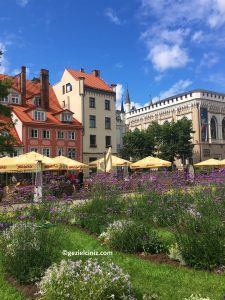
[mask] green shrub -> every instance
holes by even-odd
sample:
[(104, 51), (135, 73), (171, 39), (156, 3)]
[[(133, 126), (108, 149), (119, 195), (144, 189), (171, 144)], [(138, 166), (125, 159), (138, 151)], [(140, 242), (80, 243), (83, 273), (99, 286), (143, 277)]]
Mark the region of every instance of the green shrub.
[(148, 226), (130, 221), (124, 220), (119, 221), (115, 221), (114, 223), (110, 224), (106, 231), (101, 234), (99, 238), (110, 247), (117, 250), (125, 252), (133, 253), (138, 252), (146, 252), (154, 254), (154, 253), (158, 253), (166, 251), (166, 248), (158, 234)]
[(94, 198), (84, 203), (77, 205), (73, 210), (73, 216), (71, 217), (71, 221), (74, 225), (75, 223), (83, 227), (89, 229), (91, 232), (99, 234), (111, 223), (115, 220), (119, 218), (120, 211), (123, 205), (121, 199), (115, 196), (114, 198), (108, 198), (104, 199), (98, 198)]
[(68, 300), (66, 299), (75, 300), (104, 300), (108, 299), (123, 300), (133, 299), (131, 285), (129, 281), (129, 276), (123, 273), (122, 269), (110, 262), (101, 261), (101, 263), (94, 259), (90, 259), (84, 262), (82, 261), (75, 261), (77, 262), (63, 260), (58, 264), (53, 264), (46, 272), (40, 283), (38, 284), (39, 288), (40, 300)]
[(168, 256), (172, 259), (178, 261), (183, 265), (185, 265), (185, 262), (181, 254), (181, 252), (179, 248), (177, 243), (173, 244), (169, 247), (169, 252)]
[(184, 260), (189, 266), (201, 269), (212, 269), (218, 266), (225, 264), (225, 225), (223, 221), (222, 211), (224, 211), (222, 198), (216, 200), (210, 195), (201, 194), (202, 198), (198, 200), (196, 198), (196, 204), (185, 211), (182, 218), (182, 222), (177, 226), (176, 238), (179, 249)]
[(54, 228), (50, 229), (46, 229), (45, 226), (40, 226), (30, 223), (21, 222), (15, 224), (3, 231), (0, 241), (0, 248), (2, 255), (2, 262), (5, 269), (8, 272), (21, 282), (32, 282), (40, 279), (43, 271), (51, 265), (53, 261), (57, 259), (56, 247), (58, 246), (60, 238), (58, 231), (56, 240), (55, 236), (55, 232)]

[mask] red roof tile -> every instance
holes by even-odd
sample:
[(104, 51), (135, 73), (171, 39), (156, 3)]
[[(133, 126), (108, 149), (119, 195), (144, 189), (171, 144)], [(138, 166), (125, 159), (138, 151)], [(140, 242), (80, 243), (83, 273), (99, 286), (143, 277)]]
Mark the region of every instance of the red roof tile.
[(84, 85), (87, 87), (93, 88), (94, 89), (101, 90), (109, 92), (113, 92), (112, 87), (108, 84), (102, 79), (100, 77), (96, 77), (95, 75), (78, 71), (73, 70), (65, 68), (67, 69), (64, 70), (67, 70), (77, 81), (79, 78), (80, 77), (84, 77)]
[[(27, 122), (31, 122), (37, 124), (56, 124), (64, 126), (69, 126), (73, 125), (78, 126), (82, 126), (82, 125), (79, 121), (74, 118), (73, 119), (73, 123), (69, 124), (63, 123), (56, 117), (52, 114), (54, 114), (58, 112), (63, 112), (63, 110), (58, 101), (54, 91), (51, 85), (49, 85), (49, 109), (46, 113), (46, 121), (37, 121), (32, 119), (29, 114), (29, 110), (36, 109), (30, 100), (33, 96), (40, 94), (40, 82), (33, 81), (31, 80), (27, 80), (26, 83), (26, 106), (16, 105), (12, 105), (10, 106), (14, 109), (13, 110), (17, 116), (23, 123)], [(2, 80), (6, 78), (8, 78), (12, 80), (12, 88), (13, 88), (19, 91), (19, 79), (20, 78), (11, 76), (0, 74), (0, 80)]]
[[(14, 126), (13, 125), (12, 121), (9, 117), (3, 116), (5, 115), (0, 114), (0, 121), (1, 123), (5, 123), (7, 125), (5, 126), (1, 126), (0, 129), (3, 130), (5, 129), (9, 131), (10, 134), (14, 137), (16, 142), (15, 146), (21, 146), (22, 144), (22, 143), (16, 130)], [(10, 126), (6, 126), (8, 125), (10, 124)]]

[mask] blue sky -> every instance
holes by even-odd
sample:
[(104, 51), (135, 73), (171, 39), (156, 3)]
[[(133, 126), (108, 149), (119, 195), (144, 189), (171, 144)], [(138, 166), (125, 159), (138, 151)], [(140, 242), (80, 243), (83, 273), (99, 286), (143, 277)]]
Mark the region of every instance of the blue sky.
[(129, 89), (131, 99), (137, 107), (148, 103), (151, 97), (154, 101), (191, 89), (200, 88), (225, 92), (225, 0), (108, 0), (84, 1), (70, 0), (0, 0), (0, 47), (4, 52), (0, 68), (0, 73), (17, 74), (21, 65), (27, 65), (30, 78), (38, 76), (40, 68), (46, 68), (50, 70), (50, 80), (53, 85), (58, 81), (65, 67), (79, 70), (82, 66), (88, 72), (94, 69), (100, 69), (102, 77), (109, 83), (118, 83), (118, 106), (127, 84)]

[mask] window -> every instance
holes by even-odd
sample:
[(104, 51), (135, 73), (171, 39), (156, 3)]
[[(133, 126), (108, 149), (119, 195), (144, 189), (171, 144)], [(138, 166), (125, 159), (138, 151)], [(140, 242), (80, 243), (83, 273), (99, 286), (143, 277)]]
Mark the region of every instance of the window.
[(92, 128), (96, 128), (96, 116), (92, 115), (90, 115), (89, 118), (89, 127)]
[(36, 120), (45, 121), (45, 112), (43, 111), (34, 111), (34, 120)]
[(222, 135), (224, 141), (225, 139), (225, 117), (222, 121)]
[(105, 117), (105, 129), (111, 129), (111, 118), (107, 117)]
[(50, 131), (48, 130), (44, 130), (43, 129), (42, 134), (43, 139), (50, 139)]
[(63, 113), (62, 116), (62, 122), (72, 122), (72, 114), (70, 113)]
[(58, 131), (57, 134), (57, 138), (60, 139), (64, 139), (64, 132), (62, 131)]
[(90, 147), (97, 147), (96, 142), (96, 135), (90, 135)]
[(50, 157), (50, 149), (48, 148), (43, 148), (42, 150), (42, 154), (45, 156)]
[(71, 140), (75, 140), (75, 132), (73, 131), (69, 131), (68, 134), (68, 139)]
[(210, 149), (203, 149), (203, 153), (204, 157), (210, 157)]
[(12, 94), (12, 103), (18, 104), (19, 102), (19, 95), (17, 94)]
[(30, 150), (32, 152), (36, 152), (37, 153), (38, 152), (38, 148), (35, 148), (31, 147)]
[(63, 148), (57, 148), (57, 156), (59, 156), (63, 155), (64, 151), (63, 152)]
[(76, 155), (76, 149), (74, 148), (68, 148), (68, 157), (72, 159), (75, 159)]
[(192, 93), (190, 93), (190, 97), (192, 97)]
[(35, 97), (35, 98), (34, 102), (35, 106), (41, 106), (41, 98), (39, 97)]
[(0, 130), (0, 135), (4, 137), (10, 136), (9, 135), (9, 134), (8, 130), (2, 130), (1, 132)]
[(71, 90), (72, 92), (72, 85), (69, 83), (67, 83), (66, 86), (66, 93), (70, 92)]
[(107, 136), (106, 135), (105, 140), (106, 147), (110, 147), (111, 145), (111, 136)]
[(211, 137), (212, 139), (216, 139), (217, 137), (217, 121), (215, 117), (212, 117), (210, 122), (211, 132)]
[(95, 108), (95, 98), (91, 97), (89, 99), (89, 107), (91, 108)]
[(3, 102), (7, 103), (8, 101), (8, 97), (2, 97), (4, 98), (0, 98), (0, 101)]
[(110, 110), (110, 100), (105, 100), (105, 110)]
[(65, 94), (65, 85), (63, 85), (62, 88), (62, 93)]
[(30, 138), (38, 138), (38, 130), (36, 129), (31, 129), (30, 132)]

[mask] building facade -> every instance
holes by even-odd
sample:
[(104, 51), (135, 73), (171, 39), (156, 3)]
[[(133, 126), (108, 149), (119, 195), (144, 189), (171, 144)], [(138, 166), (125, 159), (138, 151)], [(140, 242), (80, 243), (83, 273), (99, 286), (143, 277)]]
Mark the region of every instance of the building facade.
[[(53, 89), (49, 83), (49, 71), (41, 68), (40, 77), (33, 80), (26, 80), (26, 68), (22, 66), (20, 75), (12, 77), (13, 76), (0, 75), (0, 80), (7, 78), (11, 79), (12, 83), (12, 87), (10, 88), (8, 97), (0, 100), (1, 104), (9, 105), (12, 109), (12, 119), (18, 140), (22, 146), (19, 154), (22, 152), (27, 153), (25, 152), (35, 151), (47, 156), (52, 157), (63, 155), (77, 160), (82, 161), (82, 134), (83, 128), (81, 123), (73, 117), (73, 112), (67, 109), (63, 109), (59, 104)], [(0, 120), (4, 117), (0, 115)]]
[(99, 158), (106, 152), (108, 147), (111, 146), (113, 154), (117, 152), (116, 145), (116, 85), (109, 86), (100, 76), (100, 71), (94, 70), (90, 73), (85, 73), (83, 69), (77, 71), (69, 69), (65, 69), (60, 81), (52, 87), (62, 107), (75, 112), (75, 117), (83, 126), (83, 162), (88, 163)]
[(132, 111), (128, 104), (126, 108), (125, 121), (130, 131), (136, 128), (142, 129), (146, 129), (152, 121), (157, 121), (160, 125), (166, 121), (178, 120), (184, 118), (186, 118), (192, 121), (194, 133), (192, 139), (194, 145), (193, 152), (193, 162), (196, 163), (210, 158), (223, 159), (225, 158), (225, 94), (221, 93), (204, 90), (195, 90), (180, 94), (165, 99), (148, 106), (133, 110)]

